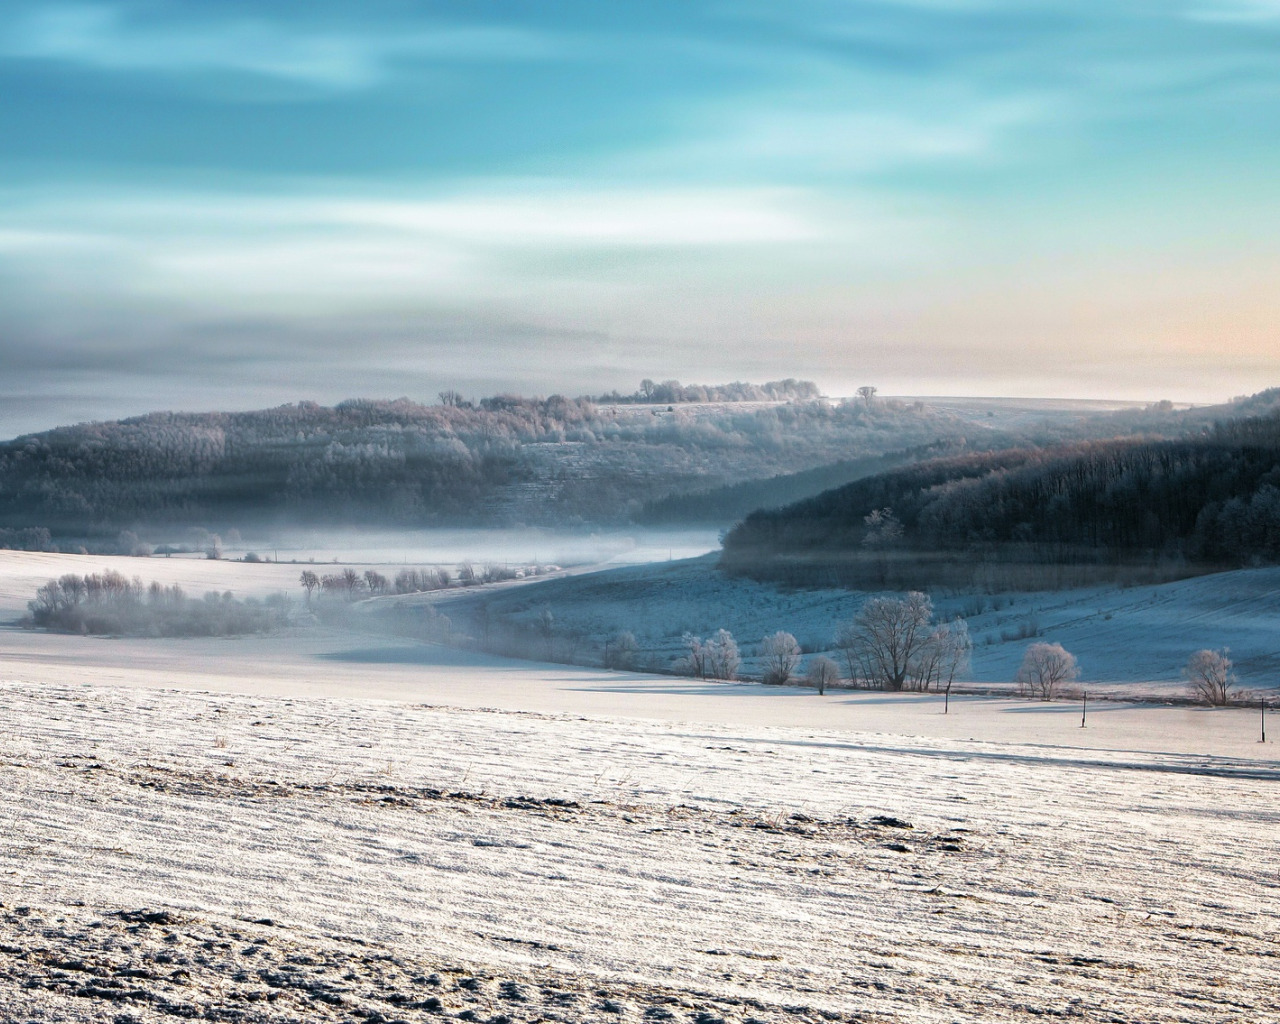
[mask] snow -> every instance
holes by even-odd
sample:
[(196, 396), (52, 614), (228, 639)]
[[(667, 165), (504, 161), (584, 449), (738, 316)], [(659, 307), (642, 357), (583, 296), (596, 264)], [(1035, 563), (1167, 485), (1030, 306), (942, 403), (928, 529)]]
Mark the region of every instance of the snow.
[[(931, 695), (829, 694), (540, 665), (318, 627), (238, 640), (114, 640), (0, 631), (0, 782), (9, 798), (0, 810), (0, 1018), (20, 1020), (160, 1020), (179, 1001), (195, 1015), (244, 1020), (435, 1019), (472, 1009), (470, 1019), (562, 1019), (1024, 1021), (1051, 1015), (1122, 1021), (1255, 1022), (1280, 1019), (1272, 974), (1280, 940), (1273, 907), (1280, 765), (1272, 744), (1258, 744), (1256, 712), (1103, 703), (1080, 729), (1078, 706), (1003, 699), (953, 698), (948, 715)], [(218, 589), (266, 588), (281, 567), (191, 562)], [(18, 594), (33, 577), (31, 561), (0, 555), (0, 595)], [(144, 907), (174, 912), (168, 924), (130, 923)], [(504, 1002), (502, 983), (529, 993)], [(390, 1002), (389, 976), (408, 1002)]]
[[(1168, 698), (1186, 695), (1180, 672), (1195, 649), (1228, 647), (1243, 687), (1263, 689), (1280, 686), (1280, 568), (1261, 568), (1214, 574), (1157, 586), (1085, 588), (1060, 592), (933, 595), (937, 618), (965, 617), (975, 645), (968, 681), (986, 685), (1011, 683), (1028, 644), (1041, 640), (1060, 643), (1079, 659), (1083, 684), (1096, 696)], [(634, 632), (642, 652), (665, 665), (684, 652), (680, 638), (685, 631), (704, 636), (725, 627), (747, 648), (778, 629), (792, 633), (809, 652), (830, 651), (838, 626), (852, 617), (869, 594), (842, 590), (794, 590), (726, 576), (715, 570), (715, 557), (621, 568), (536, 585), (495, 597), (490, 603), (491, 616), (548, 608), (562, 628), (580, 628), (597, 651), (622, 628)], [(465, 623), (465, 605), (478, 595), (444, 594), (431, 598), (445, 614)]]

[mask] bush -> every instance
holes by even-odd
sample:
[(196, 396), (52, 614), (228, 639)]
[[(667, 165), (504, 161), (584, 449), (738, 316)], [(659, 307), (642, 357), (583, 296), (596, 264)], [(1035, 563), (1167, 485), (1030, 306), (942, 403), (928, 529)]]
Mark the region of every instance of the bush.
[(69, 574), (40, 586), (35, 599), (28, 603), (29, 614), (19, 623), (27, 628), (43, 628), (56, 632), (104, 635), (169, 637), (233, 635), (264, 632), (287, 624), (292, 601), (285, 594), (275, 594), (261, 602), (254, 599), (236, 600), (230, 591), (220, 594), (209, 592), (200, 600), (187, 597), (180, 587), (153, 582), (146, 586), (138, 576), (131, 580), (112, 570), (99, 574), (80, 576)]

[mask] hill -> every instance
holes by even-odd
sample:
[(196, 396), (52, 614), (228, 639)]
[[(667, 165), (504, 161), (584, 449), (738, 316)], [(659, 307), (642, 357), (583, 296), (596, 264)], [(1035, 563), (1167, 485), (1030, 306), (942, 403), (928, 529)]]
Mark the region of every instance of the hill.
[(158, 413), (120, 421), (63, 427), (0, 444), (0, 525), (14, 546), (33, 546), (32, 538), (114, 538), (119, 531), (200, 525), (222, 530), (288, 523), (406, 526), (608, 524), (627, 520), (646, 500), (856, 458), (973, 431), (963, 419), (919, 403), (794, 401), (602, 406), (586, 399), (493, 397), (473, 405), (451, 398), (448, 405), (425, 406), (409, 401), (348, 401), (331, 408), (305, 402), (256, 412)]
[(1280, 408), (1280, 388), (1237, 399), (1224, 406), (1178, 407), (1167, 401), (1140, 406), (1118, 402), (1000, 398), (949, 398), (899, 399), (902, 403), (954, 417), (964, 427), (929, 443), (875, 455), (846, 459), (809, 469), (669, 495), (645, 502), (634, 518), (641, 524), (660, 526), (691, 524), (730, 526), (755, 511), (779, 508), (899, 467), (945, 457), (1027, 447), (1040, 448), (1069, 441), (1125, 437), (1170, 438), (1205, 429), (1221, 419), (1264, 413)]
[(1280, 559), (1280, 412), (1225, 421), (1174, 440), (1111, 440), (963, 455), (924, 462), (863, 479), (785, 508), (755, 512), (726, 536), (721, 564), (727, 571), (793, 583), (830, 583), (874, 587), (918, 587), (944, 585), (1035, 588), (1111, 578), (1166, 578)]

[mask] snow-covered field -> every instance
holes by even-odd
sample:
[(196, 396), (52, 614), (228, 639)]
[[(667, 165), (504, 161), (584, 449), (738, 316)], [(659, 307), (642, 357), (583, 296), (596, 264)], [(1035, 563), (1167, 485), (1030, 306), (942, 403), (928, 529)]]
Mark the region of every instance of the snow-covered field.
[[(108, 640), (0, 630), (0, 774), (7, 797), (0, 820), (0, 1020), (300, 1020), (669, 1021), (1020, 1021), (1059, 1016), (1091, 1021), (1266, 1021), (1280, 1019), (1274, 976), (1280, 942), (1275, 912), (1280, 761), (1258, 740), (1256, 712), (1102, 704), (1080, 729), (1078, 707), (1011, 700), (939, 700), (911, 695), (839, 694), (686, 681), (525, 663), (316, 627), (239, 640)], [(209, 586), (249, 594), (289, 567), (172, 561), (135, 563), (144, 579), (198, 570)], [(14, 579), (19, 558), (0, 553), (0, 598), (6, 609), (47, 577)]]

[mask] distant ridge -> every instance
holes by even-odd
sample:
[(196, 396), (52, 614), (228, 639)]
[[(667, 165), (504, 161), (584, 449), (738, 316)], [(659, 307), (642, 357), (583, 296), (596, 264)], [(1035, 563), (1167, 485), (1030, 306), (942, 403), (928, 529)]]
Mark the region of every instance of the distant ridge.
[(121, 420), (62, 427), (0, 443), (0, 530), (47, 530), (52, 537), (114, 538), (119, 531), (199, 525), (217, 529), (286, 523), (418, 526), (466, 524), (571, 526), (628, 521), (644, 502), (670, 494), (823, 465), (853, 453), (864, 457), (968, 430), (957, 417), (895, 402), (773, 401), (756, 406), (729, 403), (668, 406), (602, 405), (587, 399), (501, 395), (472, 402), (448, 391), (437, 406), (409, 401), (350, 400), (328, 408), (309, 401), (251, 412), (155, 413)]

